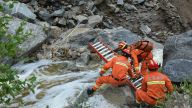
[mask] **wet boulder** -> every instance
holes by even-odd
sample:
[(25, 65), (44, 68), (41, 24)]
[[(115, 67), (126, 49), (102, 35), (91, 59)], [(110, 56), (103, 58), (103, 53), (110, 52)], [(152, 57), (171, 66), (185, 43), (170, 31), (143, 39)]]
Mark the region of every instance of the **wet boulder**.
[(88, 25), (94, 28), (95, 26), (103, 21), (103, 16), (97, 15), (92, 15), (94, 16), (89, 16), (88, 19)]
[(187, 81), (192, 81), (191, 76), (192, 78), (192, 72), (191, 68), (192, 64), (192, 30), (191, 30), (187, 32), (179, 35), (173, 36), (169, 38), (168, 39), (165, 44), (164, 56), (165, 60), (164, 64), (165, 64), (164, 68), (164, 72), (170, 77), (172, 81), (176, 82)]

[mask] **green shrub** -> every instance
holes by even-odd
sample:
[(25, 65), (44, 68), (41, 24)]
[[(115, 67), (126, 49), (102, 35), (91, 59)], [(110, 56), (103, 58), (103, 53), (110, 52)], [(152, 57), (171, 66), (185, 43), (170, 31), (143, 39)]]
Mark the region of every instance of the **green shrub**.
[[(18, 94), (20, 94), (25, 90), (29, 90), (33, 92), (34, 92), (33, 87), (34, 87), (34, 83), (36, 79), (36, 77), (32, 76), (32, 77), (22, 81), (23, 80), (20, 80), (17, 74), (17, 71), (11, 68), (11, 65), (4, 62), (6, 57), (8, 60), (12, 60), (16, 58), (17, 58), (17, 53), (20, 49), (19, 50), (18, 45), (22, 43), (26, 37), (30, 35), (32, 33), (30, 32), (24, 32), (24, 28), (25, 22), (22, 22), (18, 28), (15, 32), (15, 34), (12, 34), (8, 33), (8, 25), (9, 23), (12, 19), (12, 17), (6, 14), (4, 14), (2, 13), (0, 17), (0, 50), (1, 48), (0, 55), (0, 97), (0, 103), (4, 103), (8, 104), (14, 100)], [(3, 9), (3, 7), (1, 3), (0, 8), (0, 13)], [(12, 6), (13, 5), (9, 6), (12, 7)]]
[(177, 86), (175, 84), (175, 88), (178, 92), (183, 93), (190, 94), (188, 95), (192, 96), (192, 84), (186, 81), (183, 82), (179, 84), (181, 85)]

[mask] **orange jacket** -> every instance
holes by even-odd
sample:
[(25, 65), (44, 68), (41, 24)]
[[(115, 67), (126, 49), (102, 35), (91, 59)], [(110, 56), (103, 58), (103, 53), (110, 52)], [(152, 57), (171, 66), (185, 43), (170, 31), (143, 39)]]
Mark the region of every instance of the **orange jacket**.
[(110, 68), (112, 68), (112, 74), (114, 78), (122, 79), (120, 78), (125, 77), (127, 76), (125, 75), (130, 75), (128, 76), (133, 77), (134, 75), (132, 71), (131, 65), (128, 60), (129, 59), (123, 56), (118, 56), (116, 57), (115, 57), (104, 65), (102, 69), (102, 71), (105, 71), (109, 69)]
[(148, 93), (147, 94), (151, 97), (155, 99), (161, 99), (165, 98), (165, 93), (170, 92), (170, 93), (173, 92), (173, 87), (171, 82), (169, 78), (165, 75), (159, 72), (155, 71), (154, 72), (150, 72), (148, 75), (144, 76), (142, 83), (142, 87), (140, 88), (144, 91)]
[(141, 60), (141, 59), (145, 60), (149, 60), (153, 58), (152, 52), (145, 52), (141, 50), (137, 49), (133, 49), (131, 52), (131, 56), (133, 59), (133, 64), (137, 75), (139, 71), (139, 63)]

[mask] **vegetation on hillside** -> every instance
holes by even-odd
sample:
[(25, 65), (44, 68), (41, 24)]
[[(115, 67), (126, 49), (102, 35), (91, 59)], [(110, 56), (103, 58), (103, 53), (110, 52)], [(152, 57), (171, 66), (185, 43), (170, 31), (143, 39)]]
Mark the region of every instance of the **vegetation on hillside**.
[[(8, 29), (9, 29), (8, 25), (12, 18), (11, 16), (2, 13), (0, 17), (0, 50), (1, 48), (0, 55), (0, 103), (5, 103), (7, 104), (14, 100), (18, 94), (22, 93), (25, 90), (29, 90), (33, 91), (33, 86), (34, 82), (36, 79), (34, 76), (28, 79), (24, 80), (20, 80), (17, 74), (17, 72), (16, 70), (11, 68), (11, 60), (18, 58), (17, 53), (20, 49), (18, 48), (19, 44), (20, 44), (24, 41), (25, 37), (29, 36), (31, 34), (30, 32), (26, 32), (24, 31), (24, 27), (25, 23), (23, 21), (20, 25), (15, 32), (15, 34), (12, 34), (8, 33)], [(1, 3), (0, 9), (1, 13), (3, 11), (3, 7)], [(12, 4), (9, 6), (12, 7)]]

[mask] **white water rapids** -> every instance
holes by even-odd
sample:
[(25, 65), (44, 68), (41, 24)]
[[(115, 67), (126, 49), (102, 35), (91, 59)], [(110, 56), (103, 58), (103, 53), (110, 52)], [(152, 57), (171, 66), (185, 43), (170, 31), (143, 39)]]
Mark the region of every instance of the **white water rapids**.
[[(37, 81), (39, 82), (35, 89), (35, 94), (31, 93), (23, 98), (24, 99), (24, 103), (29, 103), (27, 104), (22, 105), (19, 107), (28, 108), (47, 108), (45, 107), (54, 108), (65, 108), (63, 107), (71, 108), (76, 107), (75, 104), (79, 104), (80, 103), (76, 103), (85, 90), (88, 86), (90, 86), (94, 84), (94, 80), (98, 77), (98, 69), (94, 70), (75, 72), (62, 72), (62, 70), (58, 69), (58, 68), (62, 68), (56, 65), (61, 65), (64, 63), (69, 63), (70, 65), (70, 62), (53, 62), (49, 60), (41, 60), (36, 62), (27, 64), (19, 65), (15, 66), (21, 70), (22, 70), (22, 74), (19, 75), (21, 79), (24, 79), (28, 77), (33, 73), (37, 77)], [(99, 94), (89, 98), (86, 102), (81, 102), (82, 105), (77, 105), (77, 107), (104, 108), (105, 107), (116, 108), (111, 103), (107, 102), (107, 101), (103, 96)], [(52, 69), (50, 73), (47, 69), (50, 66), (54, 64), (57, 68), (57, 69), (56, 68), (54, 73)], [(37, 98), (39, 94), (43, 94), (41, 98)], [(44, 83), (43, 87), (40, 87)]]

